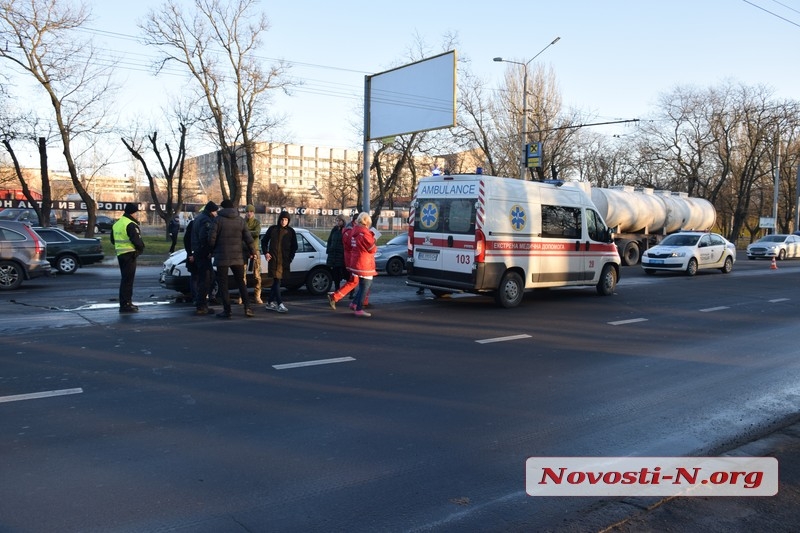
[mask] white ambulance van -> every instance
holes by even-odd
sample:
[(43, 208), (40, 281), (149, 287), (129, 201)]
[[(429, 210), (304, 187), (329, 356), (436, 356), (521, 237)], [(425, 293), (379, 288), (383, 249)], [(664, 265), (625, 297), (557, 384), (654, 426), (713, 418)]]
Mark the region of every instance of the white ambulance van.
[(620, 258), (611, 233), (589, 197), (578, 184), (551, 184), (477, 174), (431, 176), (420, 180), (410, 211), (409, 234), (408, 285), (430, 289), (436, 295), (464, 292), (493, 295), (500, 306), (510, 308), (519, 305), (526, 290), (553, 287), (593, 285), (601, 295), (612, 295), (619, 277)]

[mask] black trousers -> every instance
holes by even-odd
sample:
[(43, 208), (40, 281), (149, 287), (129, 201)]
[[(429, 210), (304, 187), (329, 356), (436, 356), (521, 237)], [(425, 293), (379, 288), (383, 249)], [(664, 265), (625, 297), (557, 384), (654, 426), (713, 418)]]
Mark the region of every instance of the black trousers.
[(245, 278), (245, 266), (241, 264), (236, 265), (222, 266), (217, 265), (217, 273), (218, 295), (221, 295), (223, 304), (224, 312), (231, 313), (231, 307), (230, 296), (228, 286), (228, 269), (230, 269), (238, 286), (239, 293), (242, 299), (245, 309), (249, 308), (248, 295)]
[(119, 301), (120, 307), (128, 307), (132, 305), (133, 286), (137, 265), (135, 252), (129, 252), (117, 256), (121, 275), (119, 291)]
[(195, 256), (195, 261), (197, 277), (197, 295), (195, 303), (197, 309), (204, 309), (208, 308), (208, 296), (212, 288), (213, 270), (212, 262), (210, 257), (205, 257)]

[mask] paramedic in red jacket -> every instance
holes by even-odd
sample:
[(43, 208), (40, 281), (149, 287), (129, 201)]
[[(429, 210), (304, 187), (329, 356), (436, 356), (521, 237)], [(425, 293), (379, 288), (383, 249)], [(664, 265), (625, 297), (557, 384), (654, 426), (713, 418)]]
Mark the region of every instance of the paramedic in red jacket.
[[(350, 237), (358, 216), (357, 214), (352, 217), (351, 222), (346, 225), (342, 231), (342, 241), (344, 249), (344, 253), (345, 267), (348, 273), (348, 281), (340, 288), (336, 291), (327, 294), (330, 307), (335, 310), (336, 308), (336, 303), (357, 287), (359, 283), (359, 278), (351, 273), (352, 260), (352, 250)], [(369, 293), (364, 298), (363, 306), (368, 306)], [(351, 303), (349, 307), (355, 311), (355, 303)]]
[(375, 266), (375, 255), (377, 248), (374, 235), (370, 229), (372, 219), (368, 213), (363, 212), (358, 215), (350, 236), (351, 256), (351, 273), (359, 278), (359, 283), (354, 302), (356, 308), (354, 314), (361, 317), (368, 317), (372, 315), (363, 310), (364, 300), (370, 288), (373, 278), (377, 273)]

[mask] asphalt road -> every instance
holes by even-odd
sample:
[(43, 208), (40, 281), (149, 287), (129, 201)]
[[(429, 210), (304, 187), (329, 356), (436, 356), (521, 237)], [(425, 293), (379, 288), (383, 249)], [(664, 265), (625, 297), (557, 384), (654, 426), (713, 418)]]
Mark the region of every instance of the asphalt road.
[[(157, 285), (158, 267), (140, 268), (134, 295), (141, 313), (121, 316), (116, 311), (117, 269), (91, 266), (71, 276), (27, 282), (20, 291), (0, 294), (0, 487), (0, 531), (598, 531), (619, 519), (610, 505), (608, 514), (586, 512), (614, 502), (614, 498), (536, 498), (525, 494), (525, 459), (535, 456), (660, 456), (715, 455), (772, 428), (796, 413), (799, 371), (796, 318), (800, 305), (800, 262), (783, 262), (773, 271), (766, 262), (738, 261), (732, 274), (702, 273), (693, 278), (669, 275), (644, 276), (638, 268), (626, 268), (615, 296), (599, 298), (593, 289), (536, 291), (517, 310), (498, 309), (489, 298), (467, 296), (438, 299), (418, 296), (398, 278), (378, 277), (371, 297), (373, 318), (359, 319), (301, 291), (285, 297), (290, 313), (280, 316), (257, 307), (254, 319), (245, 319), (240, 308), (231, 321), (198, 316)], [(51, 394), (28, 399), (15, 395)]]

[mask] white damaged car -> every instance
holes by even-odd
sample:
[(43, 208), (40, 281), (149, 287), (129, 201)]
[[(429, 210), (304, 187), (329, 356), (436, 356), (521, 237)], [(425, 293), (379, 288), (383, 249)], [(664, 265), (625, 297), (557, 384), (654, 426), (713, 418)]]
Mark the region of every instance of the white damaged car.
[[(308, 230), (303, 228), (295, 228), (298, 245), (297, 252), (291, 264), (291, 273), (282, 280), (282, 286), (290, 290), (295, 290), (305, 285), (306, 289), (312, 294), (317, 296), (326, 294), (332, 283), (333, 278), (331, 270), (326, 264), (327, 257), (326, 243)], [(190, 276), (186, 264), (186, 250), (180, 250), (173, 253), (163, 264), (163, 268), (159, 277), (159, 282), (165, 289), (178, 291), (185, 295), (190, 294)], [(262, 255), (261, 262), (262, 291), (268, 290), (272, 284), (272, 279), (268, 277), (266, 260)], [(247, 280), (248, 288), (253, 286), (252, 263), (248, 265)], [(232, 278), (229, 282), (229, 287), (236, 288)], [(216, 294), (216, 280), (211, 294)], [(262, 226), (261, 235), (265, 233), (267, 228)]]

